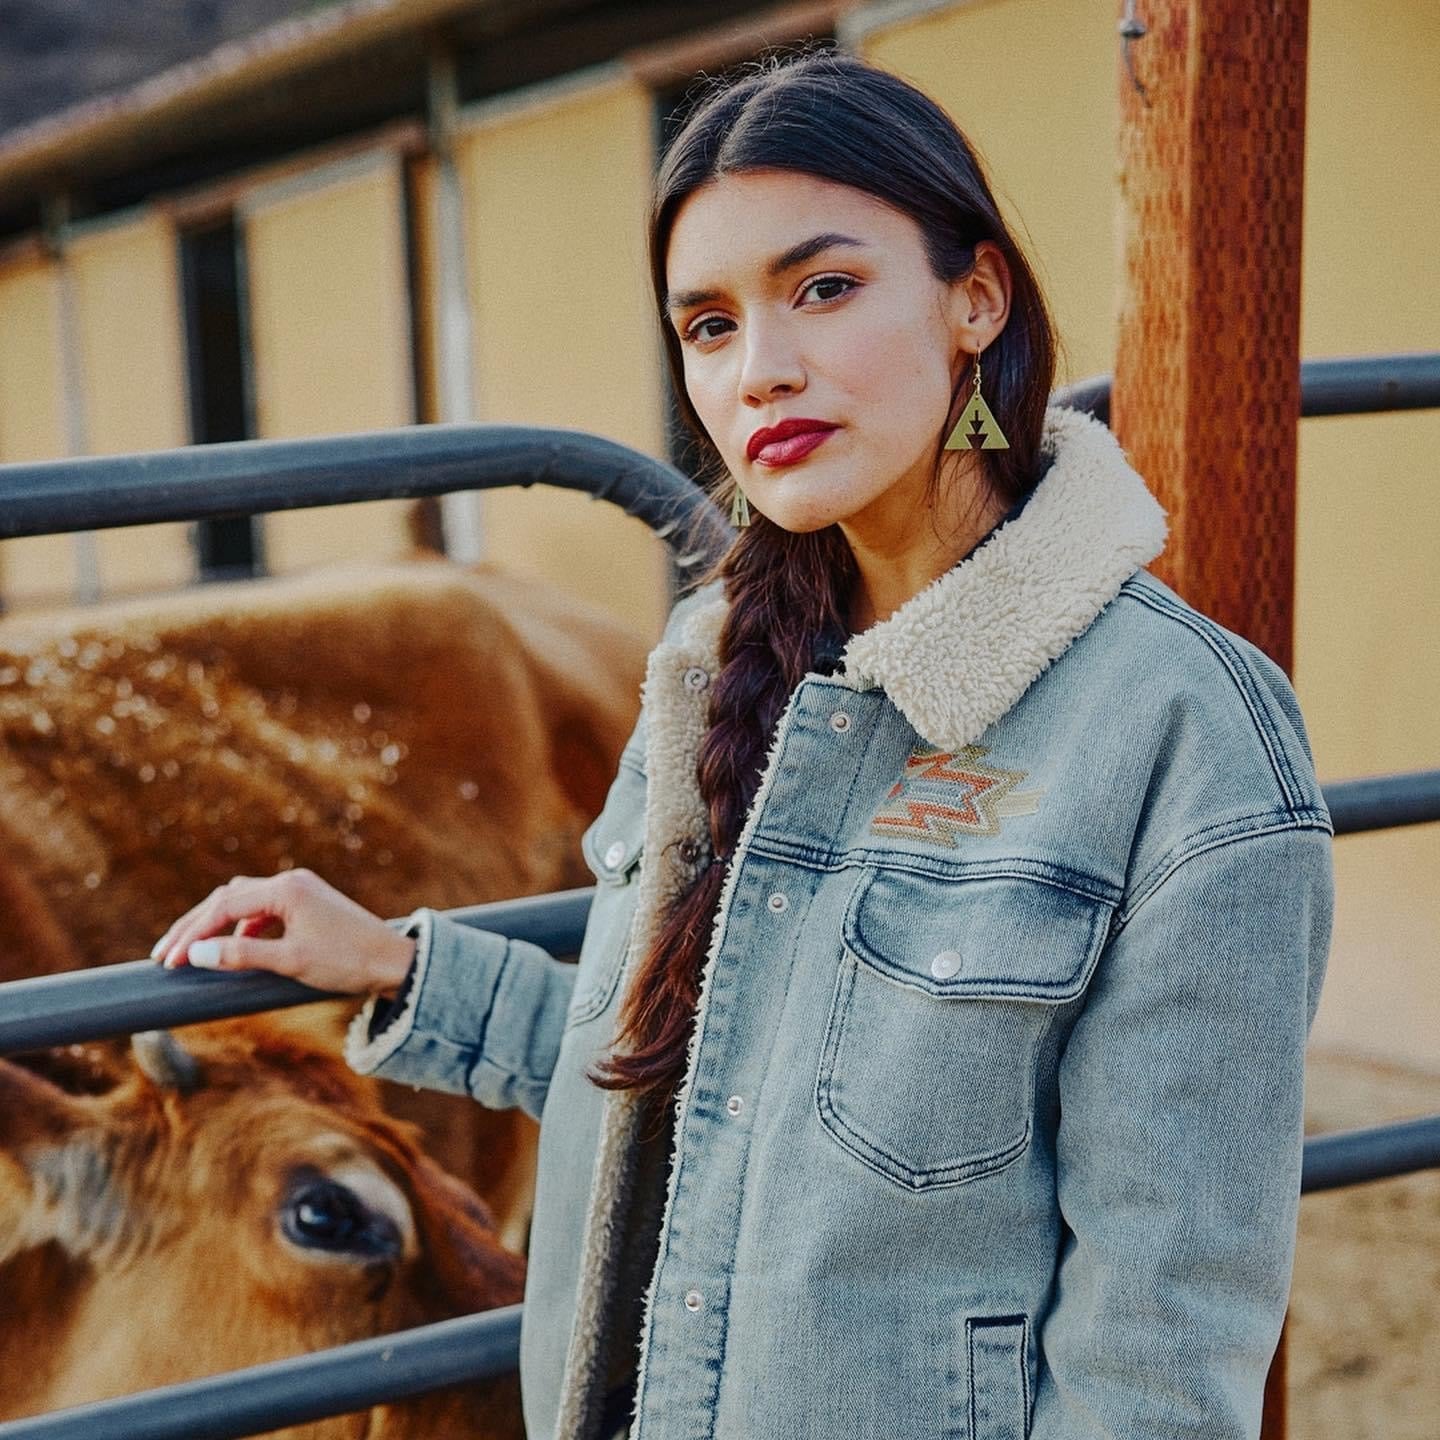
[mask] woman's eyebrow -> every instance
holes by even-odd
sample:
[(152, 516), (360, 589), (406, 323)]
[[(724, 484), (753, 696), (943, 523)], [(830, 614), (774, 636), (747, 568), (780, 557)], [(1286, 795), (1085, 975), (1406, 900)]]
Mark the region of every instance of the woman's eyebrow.
[[(766, 268), (767, 275), (774, 278), (828, 249), (840, 246), (865, 247), (866, 241), (836, 232), (824, 232), (794, 245), (769, 261)], [(720, 292), (712, 290), (694, 290), (667, 294), (666, 310), (672, 312), (720, 298)]]

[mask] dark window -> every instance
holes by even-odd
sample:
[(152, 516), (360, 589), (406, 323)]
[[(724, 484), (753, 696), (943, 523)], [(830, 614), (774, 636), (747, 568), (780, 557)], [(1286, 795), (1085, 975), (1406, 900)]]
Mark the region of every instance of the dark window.
[[(184, 232), (179, 240), (186, 332), (191, 442), (204, 444), (253, 438), (254, 430), (247, 382), (245, 292), (239, 233), (232, 216), (219, 222)], [(191, 532), (201, 581), (253, 576), (263, 570), (259, 528), (254, 515), (197, 521)]]

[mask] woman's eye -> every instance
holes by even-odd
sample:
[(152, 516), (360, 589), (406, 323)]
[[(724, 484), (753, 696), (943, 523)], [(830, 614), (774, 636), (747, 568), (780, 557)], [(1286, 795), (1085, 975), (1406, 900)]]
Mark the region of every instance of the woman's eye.
[[(833, 275), (817, 277), (807, 282), (801, 289), (801, 296), (812, 290), (824, 290), (829, 292), (817, 295), (818, 302), (823, 305), (838, 299), (844, 294), (858, 287), (859, 282), (844, 276)], [(690, 344), (702, 343), (719, 339), (724, 332), (710, 330), (706, 327), (719, 325), (724, 326), (733, 323), (723, 316), (705, 316), (694, 321), (683, 332), (682, 339)]]
[(803, 288), (802, 293), (818, 287), (841, 287), (828, 295), (817, 297), (823, 301), (837, 299), (842, 294), (854, 288), (858, 283), (843, 276), (822, 276), (809, 281)]
[(722, 316), (701, 317), (684, 331), (684, 339), (692, 342), (709, 340), (718, 338), (717, 334), (705, 331), (705, 326), (728, 323)]

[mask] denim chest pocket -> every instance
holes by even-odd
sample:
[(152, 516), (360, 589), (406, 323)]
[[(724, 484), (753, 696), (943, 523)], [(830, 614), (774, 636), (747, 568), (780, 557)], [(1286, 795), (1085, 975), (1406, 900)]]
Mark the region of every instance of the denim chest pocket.
[(622, 968), (635, 906), (635, 884), (643, 854), (646, 778), (632, 752), (626, 751), (600, 814), (581, 837), (581, 852), (597, 883), (577, 964), (577, 974), (566, 1021), (567, 1026), (582, 1023), (602, 1013), (611, 1001)]
[(1021, 1156), (1030, 1142), (1038, 1045), (1059, 1007), (1082, 994), (1105, 943), (1112, 907), (1103, 901), (1044, 881), (1007, 875), (957, 879), (881, 868), (865, 875), (853, 893), (843, 918), (843, 944), (817, 1078), (815, 1101), (821, 1124), (852, 1154), (902, 1187), (914, 1191), (963, 1183), (1001, 1169)]

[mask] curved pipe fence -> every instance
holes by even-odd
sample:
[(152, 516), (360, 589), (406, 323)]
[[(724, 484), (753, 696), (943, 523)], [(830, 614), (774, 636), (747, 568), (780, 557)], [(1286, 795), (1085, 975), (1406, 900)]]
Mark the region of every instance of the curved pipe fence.
[(680, 567), (702, 563), (722, 553), (733, 534), (723, 516), (690, 479), (673, 467), (622, 444), (583, 431), (502, 424), (439, 424), (332, 437), (227, 442), (153, 453), (49, 461), (0, 467), (0, 539), (175, 521), (194, 521), (370, 500), (435, 496), (451, 492), (540, 484), (585, 492), (642, 520), (670, 546)]
[[(626, 447), (583, 432), (502, 425), (441, 425), (314, 440), (234, 442), (169, 452), (0, 467), (0, 538), (232, 515), (538, 483), (585, 491), (645, 520), (669, 545), (681, 570), (702, 566), (723, 552), (731, 533), (720, 513), (680, 471)], [(509, 1373), (518, 1366), (519, 1307), (509, 1307), (279, 1362), (0, 1425), (0, 1440), (230, 1440)], [(0, 985), (0, 1055), (324, 1000), (328, 995), (276, 976), (162, 969), (147, 960)], [(1312, 416), (1440, 406), (1440, 353), (1304, 362), (1302, 414)], [(1314, 1192), (1440, 1166), (1440, 1115), (1400, 1124), (1310, 1138), (1305, 1145), (1301, 1189)], [(1440, 770), (1334, 782), (1324, 788), (1337, 835), (1440, 820)], [(577, 952), (593, 892), (583, 889), (447, 912), (463, 922), (534, 941), (561, 957)], [(1055, 400), (1108, 418), (1110, 379), (1103, 375), (1056, 393)]]

